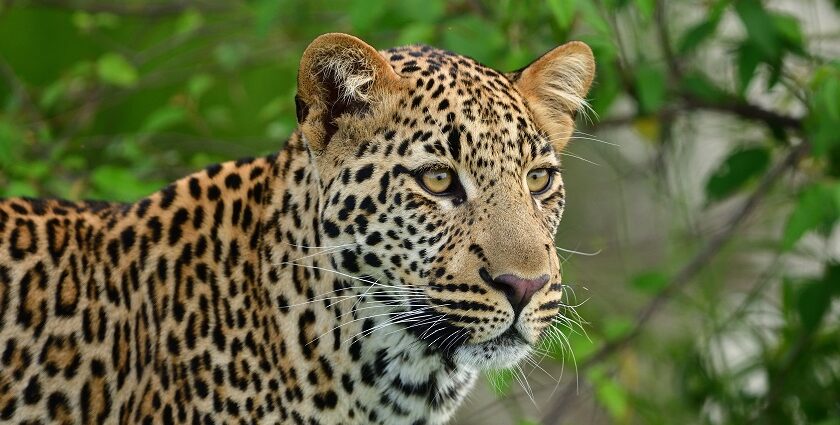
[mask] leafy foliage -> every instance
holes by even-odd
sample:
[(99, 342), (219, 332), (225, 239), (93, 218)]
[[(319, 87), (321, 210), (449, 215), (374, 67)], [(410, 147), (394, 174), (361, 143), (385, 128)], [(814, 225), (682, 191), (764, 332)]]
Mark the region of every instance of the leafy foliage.
[[(646, 142), (632, 156), (620, 138), (621, 154), (607, 158), (620, 176), (645, 175), (650, 183), (629, 192), (654, 192), (668, 203), (666, 218), (649, 216), (624, 228), (628, 234), (638, 228), (662, 233), (662, 253), (645, 257), (649, 245), (620, 249), (605, 268), (621, 269), (621, 280), (569, 283), (568, 312), (539, 352), (549, 357), (539, 368), (575, 371), (548, 385), (538, 411), (521, 394), (540, 396), (539, 388), (523, 389), (532, 372), (502, 371), (490, 375), (492, 405), (520, 424), (577, 423), (575, 418), (604, 423), (840, 424), (840, 269), (837, 250), (840, 209), (840, 62), (835, 58), (840, 38), (840, 2), (828, 0), (789, 2), (762, 0), (711, 0), (684, 2), (653, 0), (556, 0), (536, 1), (438, 0), (368, 1), (284, 0), (165, 2), (149, 0), (103, 1), (32, 0), (0, 3), (0, 196), (50, 196), (130, 201), (160, 188), (168, 181), (210, 163), (277, 150), (296, 125), (293, 100), (297, 63), (304, 46), (319, 33), (349, 31), (380, 47), (422, 42), (465, 53), (499, 69), (516, 70), (565, 39), (581, 39), (594, 48), (599, 72), (591, 94), (592, 121), (579, 120), (584, 132), (619, 128)], [(689, 151), (687, 122), (698, 128), (729, 126), (722, 140), (704, 140), (701, 154), (715, 146), (724, 153), (703, 176), (686, 182), (675, 178), (681, 152)], [(612, 185), (584, 194), (599, 212), (624, 195)], [(567, 281), (585, 280), (598, 272), (579, 256), (567, 265)], [(570, 193), (602, 168), (569, 171)], [(735, 282), (761, 262), (763, 271), (732, 287), (718, 282)], [(704, 200), (684, 207), (674, 199), (689, 198), (692, 188)], [(613, 304), (597, 303), (615, 286), (622, 291)], [(567, 217), (563, 229), (598, 217)], [(593, 302), (585, 306), (574, 296), (587, 288)], [(704, 227), (696, 217), (725, 217)], [(482, 418), (463, 415), (460, 423), (485, 423)], [(761, 239), (741, 228), (761, 227)], [(819, 29), (808, 18), (822, 12)], [(599, 138), (582, 132), (574, 142)], [(577, 308), (589, 323), (578, 326)], [(795, 268), (794, 258), (811, 266)], [(644, 228), (644, 220), (661, 221)]]

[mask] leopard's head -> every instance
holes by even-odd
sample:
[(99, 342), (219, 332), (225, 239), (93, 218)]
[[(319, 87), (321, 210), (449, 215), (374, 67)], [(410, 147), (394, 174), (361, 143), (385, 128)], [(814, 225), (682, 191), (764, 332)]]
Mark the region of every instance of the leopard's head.
[(323, 245), (339, 247), (331, 253), (333, 267), (342, 274), (359, 278), (367, 294), (379, 294), (378, 301), (389, 307), (389, 319), (456, 363), (481, 368), (507, 367), (523, 359), (558, 315), (562, 298), (560, 266), (553, 239), (564, 208), (564, 187), (560, 169), (560, 154), (573, 130), (573, 117), (582, 106), (595, 71), (591, 50), (584, 43), (572, 42), (557, 47), (517, 72), (500, 73), (464, 56), (425, 46), (411, 46), (379, 51), (353, 36), (329, 33), (314, 40), (304, 53), (298, 78), (298, 121), (320, 183), (319, 224)]

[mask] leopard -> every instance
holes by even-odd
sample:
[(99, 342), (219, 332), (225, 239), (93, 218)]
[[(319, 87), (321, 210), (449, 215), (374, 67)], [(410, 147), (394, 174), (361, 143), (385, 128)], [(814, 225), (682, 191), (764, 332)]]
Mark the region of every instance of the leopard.
[(535, 350), (563, 311), (563, 283), (554, 240), (566, 202), (560, 160), (595, 74), (595, 58), (586, 43), (571, 41), (559, 45), (515, 72), (500, 72), (462, 55), (420, 44), (379, 51), (352, 34), (328, 33), (314, 39), (301, 56), (295, 99), (297, 127), (275, 154), (211, 165), (135, 202), (71, 201), (48, 198), (11, 198), (0, 201), (0, 422), (27, 424), (218, 424), (447, 424), (484, 371), (514, 367)]

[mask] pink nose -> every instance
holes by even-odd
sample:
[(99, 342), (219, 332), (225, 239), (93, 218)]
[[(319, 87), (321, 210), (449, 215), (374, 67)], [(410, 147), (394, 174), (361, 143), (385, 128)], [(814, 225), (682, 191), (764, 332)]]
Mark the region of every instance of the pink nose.
[(535, 279), (526, 279), (510, 274), (503, 274), (492, 279), (491, 286), (501, 291), (505, 294), (514, 310), (518, 315), (531, 299), (535, 293), (545, 286), (549, 279), (549, 275), (543, 275)]

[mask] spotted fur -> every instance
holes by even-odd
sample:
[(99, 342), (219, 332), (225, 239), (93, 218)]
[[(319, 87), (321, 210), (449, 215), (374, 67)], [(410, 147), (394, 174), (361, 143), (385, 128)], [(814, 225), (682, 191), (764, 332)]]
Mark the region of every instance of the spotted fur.
[[(463, 56), (425, 46), (402, 47), (379, 52), (351, 35), (330, 34), (317, 38), (303, 55), (297, 99), (299, 127), (279, 154), (210, 166), (132, 204), (8, 198), (0, 203), (0, 423), (146, 423), (439, 424), (447, 421), (469, 390), (479, 370), (511, 366), (528, 353), (558, 313), (561, 299), (559, 263), (552, 240), (564, 206), (563, 182), (557, 173), (545, 194), (531, 194), (524, 175), (536, 167), (556, 168), (572, 127), (571, 118), (586, 93), (594, 72), (591, 51), (579, 42), (554, 49), (524, 70), (504, 75)], [(462, 189), (446, 196), (433, 195), (419, 185), (417, 175), (430, 166), (452, 168)], [(518, 304), (508, 299), (518, 282), (545, 276), (549, 281)]]

